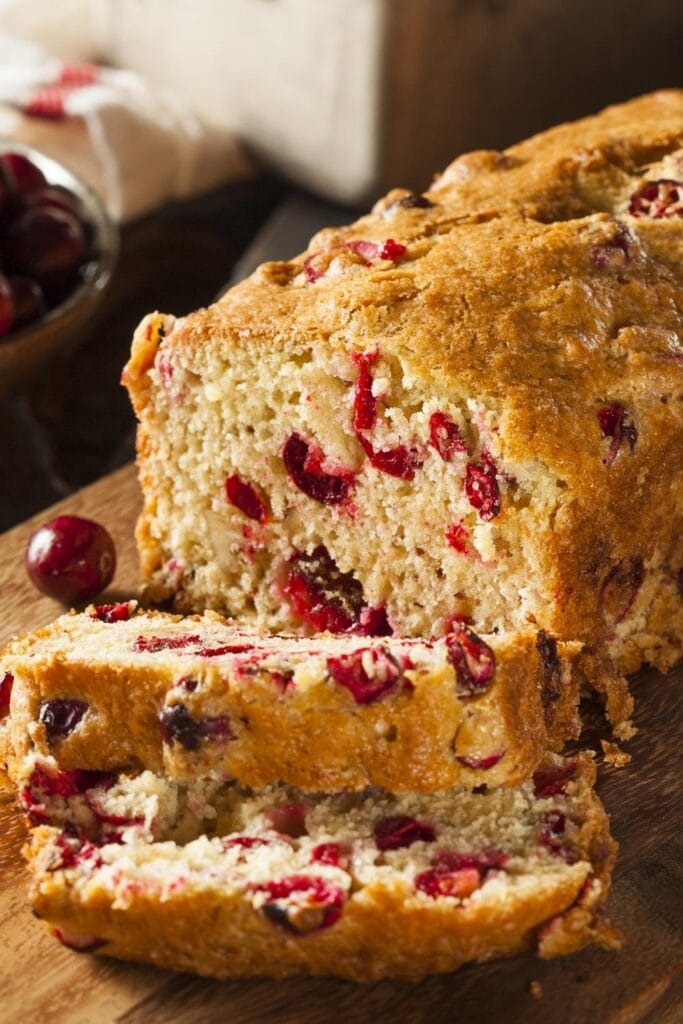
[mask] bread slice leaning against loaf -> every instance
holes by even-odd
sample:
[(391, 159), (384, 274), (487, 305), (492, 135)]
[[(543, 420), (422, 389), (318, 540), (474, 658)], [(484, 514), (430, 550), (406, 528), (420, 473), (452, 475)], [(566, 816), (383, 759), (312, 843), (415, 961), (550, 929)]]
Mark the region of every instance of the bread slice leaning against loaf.
[(62, 769), (111, 770), (127, 767), (147, 768), (181, 781), (201, 777), (259, 786), (282, 781), (310, 790), (362, 789), (373, 784), (395, 792), (444, 790), (458, 783), (471, 787), (513, 785), (529, 778), (549, 747), (556, 749), (579, 732), (578, 706), (580, 673), (574, 666), (581, 644), (559, 643), (535, 629), (512, 635), (480, 637), (462, 623), (445, 638), (429, 640), (343, 636), (272, 636), (225, 620), (214, 613), (188, 617), (136, 610), (134, 601), (68, 614), (46, 627), (11, 643), (0, 657), (0, 673), (11, 690), (7, 716), (0, 721), (0, 754), (14, 778), (26, 754), (54, 755)]

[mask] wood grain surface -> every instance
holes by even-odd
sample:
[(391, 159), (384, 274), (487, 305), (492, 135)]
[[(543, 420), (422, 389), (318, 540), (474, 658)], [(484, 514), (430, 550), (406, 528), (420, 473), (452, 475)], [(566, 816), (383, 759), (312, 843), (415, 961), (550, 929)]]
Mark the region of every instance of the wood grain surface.
[[(588, 950), (566, 959), (542, 962), (529, 955), (467, 968), (455, 974), (431, 978), (417, 985), (387, 982), (364, 986), (331, 980), (213, 982), (70, 952), (51, 939), (30, 913), (25, 900), (26, 876), (19, 851), (26, 835), (9, 795), (0, 796), (0, 1021), (5, 1024), (197, 1024), (261, 1022), (315, 1024), (328, 1021), (433, 1024), (456, 1021), (477, 1024), (678, 1024), (683, 1020), (683, 863), (681, 779), (681, 717), (678, 695), (683, 671), (681, 667), (665, 679), (654, 672), (643, 672), (635, 682), (638, 733), (628, 746), (634, 760), (624, 768), (601, 767), (599, 788), (621, 847), (609, 908), (612, 921), (626, 936), (622, 953)], [(64, 501), (56, 509), (93, 517), (108, 527), (117, 545), (119, 564), (110, 598), (133, 595), (138, 581), (132, 532), (139, 502), (133, 467), (128, 467)], [(23, 553), (30, 531), (50, 516), (46, 512), (0, 537), (0, 642), (50, 621), (63, 609), (37, 594), (24, 574)], [(540, 998), (530, 994), (531, 981), (540, 982)]]

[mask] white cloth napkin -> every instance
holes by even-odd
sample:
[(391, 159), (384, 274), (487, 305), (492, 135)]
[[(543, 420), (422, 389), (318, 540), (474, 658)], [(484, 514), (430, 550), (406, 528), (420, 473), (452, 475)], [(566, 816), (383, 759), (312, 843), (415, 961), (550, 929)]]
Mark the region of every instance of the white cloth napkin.
[[(15, 139), (38, 148), (62, 162), (100, 194), (111, 216), (118, 221), (130, 220), (172, 199), (185, 199), (247, 175), (254, 169), (235, 137), (204, 123), (179, 96), (130, 71), (102, 67), (87, 61), (66, 60), (50, 53), (35, 41), (4, 32), (0, 32), (0, 137)], [(5, 6), (19, 10), (33, 6), (4, 0)]]

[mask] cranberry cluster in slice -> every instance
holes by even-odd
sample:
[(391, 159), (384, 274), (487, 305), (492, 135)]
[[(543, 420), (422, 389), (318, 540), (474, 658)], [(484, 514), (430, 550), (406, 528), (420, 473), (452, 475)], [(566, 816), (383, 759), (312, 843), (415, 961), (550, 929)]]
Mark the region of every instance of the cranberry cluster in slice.
[(468, 701), (481, 695), (489, 689), (495, 673), (495, 659), (492, 649), (466, 624), (454, 624), (454, 628), (446, 637), (446, 645), (448, 652), (448, 658), (454, 668), (456, 677), (456, 693), (460, 700)]
[(490, 521), (500, 513), (501, 505), (500, 492), (497, 480), (496, 468), (490, 456), (482, 459), (479, 463), (468, 463), (466, 468), (465, 487), (465, 492), (471, 506), (478, 512), (481, 519), (485, 521)]
[(215, 739), (228, 740), (233, 738), (233, 731), (228, 716), (205, 717), (198, 719), (194, 718), (183, 703), (178, 703), (163, 708), (159, 715), (163, 743), (170, 744), (176, 742), (187, 750), (196, 751), (204, 740)]
[(357, 703), (362, 704), (372, 703), (396, 691), (400, 683), (401, 672), (398, 665), (390, 653), (380, 648), (365, 648), (327, 659), (327, 667), (330, 677), (338, 684), (348, 689)]
[(334, 253), (346, 250), (355, 253), (363, 265), (369, 267), (374, 260), (382, 260), (396, 263), (406, 254), (406, 246), (388, 237), (384, 242), (376, 242), (360, 239), (356, 239), (341, 243), (324, 252), (316, 252), (307, 257), (303, 265), (304, 273), (311, 284), (326, 276), (329, 259)]
[(354, 479), (353, 473), (345, 470), (334, 473), (324, 470), (325, 457), (318, 445), (305, 439), (297, 433), (293, 433), (284, 445), (282, 456), (288, 474), (296, 486), (306, 495), (327, 506), (338, 505), (346, 500)]
[(607, 453), (603, 460), (604, 465), (608, 466), (612, 464), (619, 453), (623, 440), (627, 441), (632, 452), (635, 447), (638, 437), (638, 431), (633, 421), (624, 406), (617, 403), (601, 407), (597, 413), (598, 422), (603, 437), (610, 438), (611, 442)]
[(54, 742), (66, 737), (75, 730), (88, 710), (89, 705), (85, 701), (69, 698), (44, 700), (40, 705), (38, 715), (38, 720), (45, 728), (48, 742), (51, 746)]
[(59, 185), (50, 185), (41, 170), (23, 154), (10, 152), (0, 156), (0, 336), (29, 324), (63, 301), (79, 283), (83, 266), (92, 258), (92, 227), (86, 218), (80, 202), (74, 194)]
[(250, 519), (263, 524), (268, 520), (268, 507), (264, 499), (253, 485), (242, 479), (239, 475), (234, 474), (228, 476), (225, 481), (226, 500)]
[(629, 211), (633, 217), (646, 217), (657, 219), (676, 217), (683, 217), (683, 182), (671, 179), (659, 179), (644, 183), (631, 197), (629, 204)]
[(371, 608), (365, 602), (362, 586), (352, 573), (342, 573), (325, 547), (319, 544), (310, 555), (299, 551), (285, 564), (282, 592), (295, 614), (300, 617), (306, 626), (316, 632), (344, 633), (349, 632), (360, 635), (386, 636), (392, 633), (384, 608)]
[(417, 875), (415, 879), (415, 889), (433, 898), (442, 897), (465, 899), (480, 887), (489, 872), (504, 869), (508, 859), (507, 853), (496, 849), (489, 849), (480, 854), (462, 854), (454, 851), (444, 850), (438, 852), (432, 861), (433, 867)]
[(255, 904), (270, 921), (295, 934), (307, 934), (332, 926), (341, 916), (345, 895), (341, 887), (320, 876), (292, 875), (281, 879), (250, 886), (251, 890), (256, 896)]
[(377, 848), (382, 851), (396, 850), (410, 846), (416, 842), (433, 843), (436, 839), (436, 832), (431, 823), (419, 820), (403, 815), (398, 815), (381, 819), (375, 826), (374, 833), (374, 838)]

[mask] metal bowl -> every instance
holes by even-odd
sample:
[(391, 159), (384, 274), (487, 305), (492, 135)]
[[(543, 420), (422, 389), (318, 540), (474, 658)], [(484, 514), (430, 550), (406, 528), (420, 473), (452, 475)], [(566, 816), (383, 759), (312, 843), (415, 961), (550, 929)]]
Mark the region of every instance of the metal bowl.
[(1, 140), (0, 153), (15, 152), (25, 155), (42, 171), (50, 185), (60, 185), (71, 191), (81, 203), (84, 217), (91, 226), (93, 234), (92, 242), (93, 258), (81, 268), (81, 281), (63, 302), (53, 308), (43, 318), (0, 338), (0, 394), (24, 385), (45, 363), (58, 354), (64, 355), (78, 346), (80, 334), (100, 302), (111, 277), (118, 256), (119, 246), (118, 229), (109, 217), (99, 197), (87, 186), (56, 160), (31, 147), (8, 140)]

